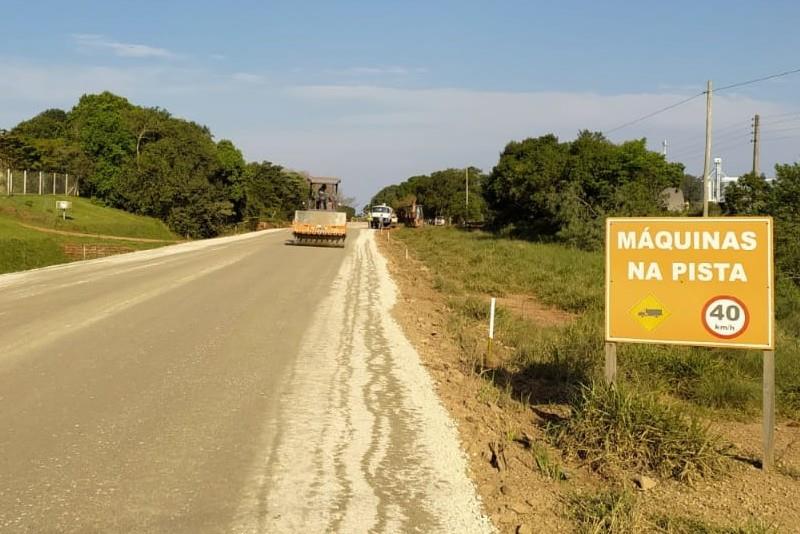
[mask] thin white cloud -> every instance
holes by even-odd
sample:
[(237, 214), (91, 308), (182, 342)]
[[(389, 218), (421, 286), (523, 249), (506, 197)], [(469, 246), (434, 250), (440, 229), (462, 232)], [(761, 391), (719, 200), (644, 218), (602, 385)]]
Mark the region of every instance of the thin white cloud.
[(417, 74), (427, 72), (426, 68), (412, 68), (400, 66), (358, 66), (341, 69), (327, 69), (325, 72), (329, 74), (353, 76), (405, 76), (413, 74)]
[(89, 50), (104, 50), (109, 51), (118, 57), (131, 58), (144, 58), (175, 59), (180, 56), (166, 49), (142, 44), (128, 43), (124, 43), (111, 40), (101, 35), (93, 34), (73, 34), (72, 38), (80, 49)]
[(233, 74), (232, 73), (231, 78), (235, 81), (253, 84), (261, 84), (267, 81), (266, 77), (262, 75), (251, 73), (241, 72), (237, 72)]

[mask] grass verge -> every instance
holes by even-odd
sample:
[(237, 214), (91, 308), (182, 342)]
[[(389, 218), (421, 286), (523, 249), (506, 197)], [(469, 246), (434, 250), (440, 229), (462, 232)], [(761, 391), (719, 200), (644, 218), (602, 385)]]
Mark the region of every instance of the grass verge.
[[(0, 197), (0, 218), (41, 228), (87, 234), (95, 234), (173, 241), (180, 240), (162, 221), (154, 218), (140, 216), (94, 203), (91, 199), (48, 195), (38, 196), (22, 196)], [(65, 220), (55, 206), (58, 200), (65, 200), (72, 203), (72, 207), (68, 210)]]
[[(69, 254), (69, 250), (82, 249), (84, 245), (92, 252), (105, 249), (117, 252), (149, 249), (167, 244), (176, 238), (160, 221), (94, 205), (87, 199), (68, 198), (73, 202), (74, 211), (65, 222), (55, 214), (55, 200), (62, 197), (45, 196), (41, 197), (10, 197), (0, 198), (0, 273), (13, 272), (69, 262), (82, 257)], [(142, 242), (104, 239), (99, 237), (66, 235), (47, 233), (23, 226), (19, 223), (43, 228), (82, 233), (93, 233), (135, 238), (164, 239), (160, 242)]]
[[(496, 236), (483, 232), (465, 232), (450, 228), (425, 227), (420, 229), (400, 229), (393, 235), (409, 249), (413, 258), (423, 261), (431, 272), (435, 288), (449, 297), (449, 303), (462, 327), (485, 327), (489, 296), (532, 295), (541, 303), (577, 315), (573, 321), (554, 326), (537, 326), (500, 307), (496, 325), (496, 339), (511, 352), (503, 366), (518, 398), (545, 401), (559, 400), (567, 391), (597, 378), (602, 356), (603, 330), (603, 254), (571, 249), (555, 244), (525, 242)], [(624, 379), (645, 389), (686, 401), (687, 405), (729, 418), (748, 418), (759, 413), (762, 369), (761, 352), (753, 351), (626, 344), (618, 348), (619, 367)], [(776, 371), (778, 410), (784, 416), (800, 417), (800, 288), (786, 280), (778, 280), (776, 299), (777, 330)], [(461, 335), (465, 351), (477, 360), (485, 350), (485, 334), (481, 332), (477, 340), (466, 334)]]

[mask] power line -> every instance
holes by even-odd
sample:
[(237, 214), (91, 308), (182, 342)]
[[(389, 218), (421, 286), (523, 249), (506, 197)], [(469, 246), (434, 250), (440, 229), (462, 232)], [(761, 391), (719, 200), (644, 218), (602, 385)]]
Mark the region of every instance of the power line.
[(779, 124), (790, 123), (800, 121), (800, 117), (794, 117), (792, 118), (785, 118), (780, 120), (770, 121), (766, 121), (767, 124), (774, 125)]
[[(750, 143), (749, 139), (752, 133), (748, 132), (748, 133), (732, 138), (726, 140), (713, 146), (713, 149), (715, 153), (737, 147), (743, 146)], [(681, 150), (674, 150), (673, 153), (677, 152), (683, 159), (693, 159), (700, 156), (705, 152), (705, 148), (698, 143), (696, 147), (692, 148), (688, 148)]]
[(783, 117), (800, 115), (800, 111), (795, 111), (791, 112), (787, 112), (785, 113), (773, 114), (766, 115), (762, 118), (772, 119), (773, 118), (779, 118)]
[[(716, 132), (714, 137), (717, 142), (725, 140), (729, 140), (746, 137), (751, 135), (751, 128), (740, 124), (736, 126), (736, 130), (731, 130), (728, 127), (725, 133), (717, 135)], [(672, 151), (676, 152), (680, 152), (698, 145), (702, 141), (703, 137), (702, 135), (693, 135), (680, 142), (675, 143), (672, 147)]]
[[(638, 123), (675, 108), (685, 104), (701, 96), (705, 95), (707, 91), (701, 92), (670, 105), (659, 109), (631, 121), (625, 123), (606, 131), (605, 134), (609, 134), (619, 130)], [(720, 87), (711, 92), (723, 91), (756, 83), (786, 76), (793, 74), (800, 73), (800, 68), (789, 70), (741, 82), (734, 83), (726, 86)]]
[(616, 127), (606, 131), (605, 133), (608, 134), (635, 124), (662, 113), (675, 108), (691, 101), (701, 96), (705, 95), (706, 91), (704, 91), (690, 97), (665, 107), (641, 117)]
[(796, 139), (800, 138), (800, 134), (796, 135), (794, 135), (775, 137), (771, 137), (763, 138), (762, 141), (775, 141), (791, 139)]
[(763, 131), (769, 132), (767, 133), (782, 132), (788, 131), (799, 130), (800, 126), (793, 126), (795, 127), (779, 128), (774, 129), (770, 128), (767, 128)]
[(800, 73), (800, 68), (794, 69), (766, 76), (732, 84), (718, 88), (714, 90), (715, 92), (748, 85), (760, 82), (778, 78), (793, 74)]

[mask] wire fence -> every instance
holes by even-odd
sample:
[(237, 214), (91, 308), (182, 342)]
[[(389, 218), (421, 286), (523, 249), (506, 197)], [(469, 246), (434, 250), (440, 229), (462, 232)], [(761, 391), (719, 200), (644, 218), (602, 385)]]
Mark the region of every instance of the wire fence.
[(79, 196), (79, 177), (65, 173), (57, 173), (51, 172), (5, 169), (0, 175), (0, 195), (10, 196), (15, 195), (56, 195)]

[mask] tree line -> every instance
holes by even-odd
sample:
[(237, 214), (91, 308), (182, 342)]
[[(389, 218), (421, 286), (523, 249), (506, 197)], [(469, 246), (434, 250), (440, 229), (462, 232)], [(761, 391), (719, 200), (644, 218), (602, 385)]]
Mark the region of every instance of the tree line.
[[(648, 150), (645, 138), (614, 144), (599, 132), (580, 131), (574, 140), (562, 141), (552, 134), (510, 142), (505, 147), (492, 171), (487, 175), (471, 167), (471, 210), (466, 212), (464, 170), (450, 169), (412, 177), (398, 184), (385, 187), (373, 197), (371, 203), (386, 203), (397, 207), (414, 198), (424, 205), (427, 214), (451, 217), (457, 222), (485, 220), (489, 229), (515, 237), (560, 242), (583, 249), (598, 250), (603, 247), (605, 219), (610, 216), (696, 215), (702, 204), (702, 179), (685, 173), (683, 164), (667, 162), (662, 154)], [(745, 175), (725, 190), (725, 204), (711, 207), (714, 212), (735, 215), (772, 215), (776, 224), (776, 262), (781, 280), (792, 280), (800, 286), (800, 164), (776, 165), (776, 179), (770, 183), (764, 176)], [(670, 188), (681, 190), (688, 206), (678, 212), (668, 210), (666, 193)]]
[(100, 94), (84, 95), (71, 110), (49, 109), (7, 131), (0, 132), (0, 159), (8, 166), (19, 169), (67, 172), (80, 178), (80, 195), (91, 197), (109, 206), (162, 219), (178, 234), (196, 238), (218, 235), (227, 226), (254, 218), (287, 220), (307, 196), (305, 177), (269, 162), (246, 162), (240, 150), (229, 140), (215, 141), (208, 127), (172, 116), (164, 109), (135, 106), (123, 97), (106, 92)]
[[(387, 204), (396, 210), (414, 203), (422, 205), (427, 218), (443, 217), (458, 223), (486, 220), (487, 206), (481, 190), (487, 176), (477, 167), (469, 167), (465, 169), (447, 169), (434, 172), (429, 175), (419, 175), (411, 177), (401, 183), (385, 187), (370, 199), (370, 205)], [(468, 202), (466, 192), (468, 182), (470, 195)]]

